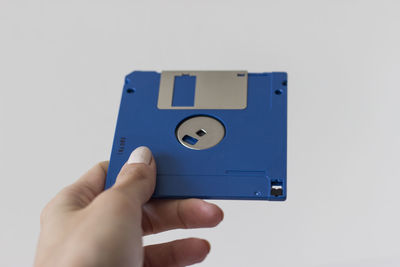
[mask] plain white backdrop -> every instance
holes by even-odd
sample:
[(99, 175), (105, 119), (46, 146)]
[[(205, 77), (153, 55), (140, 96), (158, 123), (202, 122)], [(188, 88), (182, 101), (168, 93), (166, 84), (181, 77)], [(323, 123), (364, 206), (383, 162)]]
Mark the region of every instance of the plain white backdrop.
[(194, 1), (36, 1), (0, 0), (0, 212), (0, 266), (28, 266), (32, 265), (39, 228), (39, 214), (45, 203), (63, 187), (71, 183), (96, 162), (109, 158), (124, 76), (134, 70), (208, 69), (215, 70), (245, 69), (250, 72), (287, 71), (289, 75), (288, 162), (288, 201), (281, 203), (240, 201), (216, 201), (225, 211), (225, 220), (215, 229), (173, 231), (144, 239), (147, 244), (191, 236), (207, 238), (211, 243), (211, 253), (201, 266), (343, 267), (400, 266), (400, 104), (400, 1)]

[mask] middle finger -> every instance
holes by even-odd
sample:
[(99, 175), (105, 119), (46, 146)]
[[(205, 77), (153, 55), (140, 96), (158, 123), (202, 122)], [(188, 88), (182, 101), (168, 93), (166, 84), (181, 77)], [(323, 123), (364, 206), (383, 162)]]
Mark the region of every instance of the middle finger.
[(219, 224), (223, 218), (223, 212), (217, 205), (198, 199), (190, 199), (162, 200), (154, 199), (147, 203), (143, 207), (143, 213), (142, 226), (144, 235), (153, 234), (173, 229), (184, 228), (182, 229), (194, 228), (213, 227)]

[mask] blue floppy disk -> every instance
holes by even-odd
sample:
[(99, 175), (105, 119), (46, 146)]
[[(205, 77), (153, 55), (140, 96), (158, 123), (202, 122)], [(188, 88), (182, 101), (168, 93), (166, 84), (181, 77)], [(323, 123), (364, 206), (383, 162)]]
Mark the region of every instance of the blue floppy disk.
[(135, 71), (126, 76), (119, 112), (105, 188), (112, 187), (121, 168), (127, 160), (132, 150), (139, 146), (149, 146), (156, 160), (157, 166), (157, 182), (153, 198), (185, 198), (277, 200), (282, 201), (286, 199), (287, 129), (287, 74), (283, 72), (261, 73), (247, 73), (247, 71), (165, 71), (161, 73), (146, 71)]

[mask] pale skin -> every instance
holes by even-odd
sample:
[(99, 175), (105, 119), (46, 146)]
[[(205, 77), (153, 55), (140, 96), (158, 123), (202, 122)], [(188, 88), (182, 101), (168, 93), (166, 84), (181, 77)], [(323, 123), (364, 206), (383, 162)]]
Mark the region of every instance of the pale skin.
[(210, 250), (210, 245), (206, 240), (195, 238), (176, 240), (171, 242), (143, 247), (142, 236), (180, 228), (198, 228), (213, 227), (219, 224), (223, 218), (223, 211), (217, 206), (199, 199), (169, 200), (158, 200), (150, 199), (155, 187), (156, 179), (156, 161), (146, 147), (142, 152), (146, 153), (147, 159), (140, 159), (142, 155), (136, 156), (139, 160), (128, 161), (122, 168), (113, 187), (105, 191), (104, 186), (108, 162), (102, 162), (96, 165), (73, 184), (65, 188), (54, 197), (43, 210), (41, 216), (41, 228), (35, 261), (35, 267), (45, 267), (52, 266), (65, 267), (99, 267), (103, 266), (128, 267), (186, 266), (203, 261)]

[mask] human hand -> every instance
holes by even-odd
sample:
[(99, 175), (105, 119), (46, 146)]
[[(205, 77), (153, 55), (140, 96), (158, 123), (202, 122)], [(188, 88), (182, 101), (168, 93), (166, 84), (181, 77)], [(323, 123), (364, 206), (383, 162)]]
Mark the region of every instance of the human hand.
[(122, 168), (113, 187), (103, 192), (108, 162), (102, 162), (92, 168), (73, 184), (65, 188), (52, 199), (43, 210), (41, 216), (41, 231), (35, 261), (35, 267), (55, 266), (59, 267), (126, 266), (132, 267), (140, 266), (151, 267), (186, 266), (203, 261), (210, 249), (209, 242), (196, 238), (177, 240), (171, 242), (143, 247), (142, 242), (142, 236), (179, 228), (192, 228), (215, 227), (223, 218), (223, 211), (215, 205), (198, 199), (174, 200), (149, 200), (154, 190), (156, 179), (156, 163), (149, 149), (145, 147), (139, 147), (133, 151), (128, 161)]

